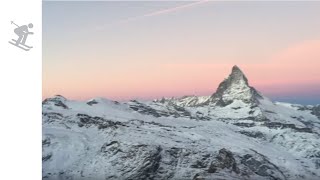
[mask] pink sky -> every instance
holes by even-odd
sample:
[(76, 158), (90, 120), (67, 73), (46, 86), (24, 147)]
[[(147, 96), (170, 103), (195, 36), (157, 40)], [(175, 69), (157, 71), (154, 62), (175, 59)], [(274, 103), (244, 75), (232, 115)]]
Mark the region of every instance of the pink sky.
[(246, 75), (250, 84), (267, 96), (276, 97), (288, 96), (295, 97), (320, 97), (320, 20), (320, 3), (314, 2), (224, 2), (202, 1), (198, 2), (98, 2), (45, 2), (43, 9), (43, 98), (59, 94), (71, 99), (80, 99), (84, 100), (96, 97), (102, 97), (118, 100), (125, 100), (139, 98), (145, 99), (189, 95), (210, 95), (214, 93), (220, 82), (229, 75), (233, 65), (238, 65)]
[[(144, 98), (151, 98), (165, 96), (178, 96), (194, 94), (203, 95), (208, 95), (213, 93), (216, 89), (219, 83), (230, 73), (233, 63), (223, 64), (183, 63), (185, 64), (163, 64), (159, 63), (158, 66), (148, 69), (141, 68), (139, 69), (132, 69), (128, 68), (125, 74), (118, 74), (113, 77), (108, 77), (110, 73), (87, 69), (86, 72), (71, 72), (82, 78), (74, 78), (73, 76), (57, 78), (59, 81), (54, 84), (47, 84), (44, 81), (43, 92), (43, 97), (49, 97), (59, 92), (65, 96), (74, 99), (86, 99), (97, 96), (104, 96), (113, 99), (129, 99), (133, 97)], [(248, 78), (251, 85), (255, 87), (263, 93), (274, 95), (288, 94), (293, 93), (309, 93), (319, 89), (320, 85), (320, 40), (314, 40), (295, 44), (279, 52), (263, 63), (257, 64), (252, 63), (248, 64), (237, 64), (244, 72)], [(314, 89), (309, 88), (313, 85)], [(93, 79), (90, 77), (98, 77)]]

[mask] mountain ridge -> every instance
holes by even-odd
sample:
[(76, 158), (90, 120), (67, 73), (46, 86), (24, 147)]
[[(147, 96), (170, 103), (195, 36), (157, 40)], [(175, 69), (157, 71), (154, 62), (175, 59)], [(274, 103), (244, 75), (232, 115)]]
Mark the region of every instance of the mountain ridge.
[[(254, 88), (249, 85), (247, 77), (245, 75), (238, 66), (234, 65), (231, 72), (227, 78), (220, 83), (215, 93), (210, 96), (203, 96), (199, 97), (194, 95), (192, 96), (184, 96), (180, 98), (163, 98), (159, 100), (155, 100), (155, 102), (166, 102), (164, 101), (172, 102), (177, 101), (178, 105), (189, 106), (205, 106), (210, 105), (225, 106), (231, 104), (235, 100), (241, 100), (247, 103), (252, 104), (259, 104), (259, 99), (264, 99), (265, 97), (259, 92)], [(188, 101), (183, 103), (183, 100)]]

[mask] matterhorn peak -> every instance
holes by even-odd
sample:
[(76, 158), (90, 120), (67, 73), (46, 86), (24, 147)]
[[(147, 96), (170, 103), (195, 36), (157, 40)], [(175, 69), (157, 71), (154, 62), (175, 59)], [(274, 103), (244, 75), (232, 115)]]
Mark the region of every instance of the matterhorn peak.
[(236, 65), (235, 64), (232, 68), (232, 73), (234, 73), (239, 72), (243, 74), (243, 73), (240, 68)]
[(210, 103), (212, 103), (219, 106), (225, 106), (232, 103), (233, 101), (238, 100), (239, 100), (245, 103), (258, 103), (258, 99), (263, 97), (253, 88), (254, 87), (249, 86), (248, 79), (238, 66), (236, 66), (236, 65), (232, 67), (232, 71), (228, 78), (224, 80), (224, 81), (220, 83), (216, 93), (213, 94), (210, 99)]
[(232, 71), (230, 75), (229, 76), (230, 80), (234, 82), (235, 83), (239, 83), (239, 81), (243, 81), (245, 84), (245, 85), (249, 86), (248, 81), (246, 77), (239, 67), (235, 65), (234, 65), (232, 69)]
[(236, 65), (235, 64), (232, 68), (232, 72), (234, 72), (238, 71), (239, 73), (239, 70), (242, 74), (242, 72), (238, 66)]

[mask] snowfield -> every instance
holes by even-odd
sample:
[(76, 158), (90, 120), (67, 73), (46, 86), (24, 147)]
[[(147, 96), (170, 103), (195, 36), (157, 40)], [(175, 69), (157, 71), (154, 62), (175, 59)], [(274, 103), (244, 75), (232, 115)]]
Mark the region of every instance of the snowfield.
[(275, 179), (294, 180), (298, 179), (315, 180), (320, 179), (320, 110), (319, 106), (307, 106), (271, 101), (253, 88), (249, 86), (247, 79), (240, 69), (235, 66), (228, 78), (219, 85), (217, 92), (210, 96), (199, 97), (195, 96), (187, 96), (180, 98), (167, 98), (151, 101), (138, 101), (120, 102), (99, 98), (92, 99), (86, 102), (69, 100), (59, 95), (43, 100), (43, 179), (101, 180), (110, 179), (173, 179), (183, 180), (222, 179)]

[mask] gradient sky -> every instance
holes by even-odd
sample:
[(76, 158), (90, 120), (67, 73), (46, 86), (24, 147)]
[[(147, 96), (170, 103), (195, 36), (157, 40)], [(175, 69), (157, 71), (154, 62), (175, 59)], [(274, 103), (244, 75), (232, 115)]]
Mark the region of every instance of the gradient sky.
[(211, 95), (216, 89), (218, 85), (230, 72), (233, 65), (238, 65), (248, 77), (250, 85), (272, 99), (297, 103), (308, 104), (320, 103), (320, 2), (223, 2), (219, 1), (181, 2), (55, 2), (43, 1), (43, 98), (59, 94), (72, 99), (89, 99), (95, 97), (103, 97), (116, 100), (143, 99), (189, 95)]

